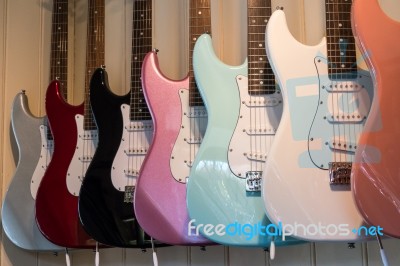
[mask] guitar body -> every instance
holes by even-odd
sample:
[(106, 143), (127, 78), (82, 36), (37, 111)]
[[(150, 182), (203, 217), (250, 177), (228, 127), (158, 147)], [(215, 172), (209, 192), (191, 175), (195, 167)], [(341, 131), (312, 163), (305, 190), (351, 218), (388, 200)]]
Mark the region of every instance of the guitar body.
[(143, 232), (136, 221), (132, 208), (132, 203), (128, 203), (124, 202), (124, 192), (118, 191), (114, 186), (111, 178), (111, 174), (113, 161), (121, 142), (123, 129), (123, 117), (121, 111), (121, 106), (125, 104), (129, 106), (130, 95), (120, 96), (116, 95), (109, 89), (107, 73), (104, 69), (99, 68), (93, 74), (90, 86), (90, 98), (92, 109), (98, 129), (98, 146), (92, 160), (82, 184), (79, 196), (79, 212), (80, 218), (86, 232), (99, 242), (107, 245), (119, 247), (149, 247), (151, 242), (145, 242)]
[(17, 94), (12, 105), (11, 120), (14, 136), (18, 146), (19, 156), (17, 167), (4, 199), (2, 209), (2, 222), (3, 228), (8, 238), (17, 246), (25, 250), (40, 251), (59, 251), (64, 248), (55, 245), (48, 241), (41, 233), (36, 224), (35, 207), (36, 190), (32, 195), (31, 185), (39, 186), (35, 183), (41, 180), (33, 180), (33, 175), (40, 159), (42, 147), (41, 133), (40, 128), (45, 126), (45, 121), (46, 117), (34, 117), (29, 110), (27, 95), (23, 92)]
[[(169, 244), (180, 245), (203, 245), (211, 243), (206, 239), (200, 236), (187, 236), (189, 219), (186, 204), (186, 184), (174, 178), (171, 168), (171, 161), (178, 160), (178, 158), (171, 159), (172, 154), (183, 124), (188, 125), (182, 121), (187, 118), (182, 111), (189, 108), (188, 94), (189, 78), (178, 81), (171, 80), (164, 76), (160, 70), (156, 53), (151, 51), (144, 59), (142, 70), (142, 80), (145, 97), (152, 115), (154, 124), (154, 131), (153, 140), (142, 166), (137, 183), (134, 202), (136, 216), (145, 231), (156, 239)], [(175, 150), (180, 151), (180, 156), (187, 154), (184, 150), (189, 144), (185, 143), (181, 145), (176, 145)], [(179, 177), (185, 180), (190, 168), (181, 160), (180, 165), (187, 168), (187, 174)]]
[(78, 206), (78, 198), (69, 192), (66, 183), (67, 172), (76, 148), (78, 131), (75, 116), (83, 114), (83, 105), (75, 106), (69, 105), (62, 96), (60, 85), (58, 81), (53, 81), (49, 86), (46, 93), (46, 111), (54, 140), (54, 150), (53, 157), (49, 165), (38, 189), (36, 201), (36, 218), (39, 229), (44, 235), (48, 239), (52, 242), (61, 246), (71, 248), (90, 248), (95, 247), (95, 242), (83, 229), (80, 223), (77, 210)]
[[(294, 235), (299, 238), (307, 240), (353, 241), (364, 240), (365, 236), (360, 236), (350, 231), (363, 225), (363, 219), (359, 214), (353, 201), (351, 192), (347, 186), (330, 186), (329, 179), (328, 162), (335, 161), (334, 155), (338, 154), (346, 161), (352, 161), (354, 157), (354, 149), (357, 144), (357, 136), (362, 129), (364, 118), (367, 114), (372, 96), (372, 86), (370, 78), (367, 73), (359, 72), (356, 80), (344, 81), (337, 86), (343, 88), (361, 88), (356, 93), (333, 93), (327, 95), (331, 85), (335, 88), (335, 83), (328, 78), (327, 57), (327, 49), (325, 37), (317, 46), (306, 46), (296, 41), (290, 33), (288, 29), (283, 11), (279, 10), (273, 13), (267, 27), (266, 42), (267, 51), (272, 67), (281, 87), (284, 104), (282, 117), (265, 169), (262, 190), (267, 215), (273, 223), (309, 225), (336, 225), (337, 230), (341, 229), (340, 225), (345, 223), (343, 231), (328, 233), (319, 231), (308, 234), (303, 230), (299, 230)], [(345, 123), (335, 122), (335, 125), (343, 135), (350, 127), (353, 137), (349, 140), (347, 135), (332, 136), (331, 116), (332, 106), (341, 101), (352, 103), (348, 109), (337, 108), (341, 118), (345, 112), (356, 120), (353, 124), (351, 119)], [(343, 140), (351, 150), (347, 152), (333, 152), (329, 150), (334, 145)], [(353, 114), (361, 114), (361, 118), (357, 121), (357, 115)], [(357, 110), (355, 102), (359, 105)]]
[[(210, 36), (205, 34), (198, 39), (195, 46), (193, 57), (194, 70), (197, 83), (208, 113), (208, 126), (203, 140), (194, 162), (187, 185), (187, 203), (191, 219), (195, 220), (193, 224), (211, 224), (215, 226), (222, 224), (226, 226), (233, 223), (254, 225), (261, 223), (264, 227), (270, 223), (265, 214), (260, 192), (252, 192), (246, 191), (246, 180), (235, 175), (230, 168), (228, 158), (229, 145), (239, 119), (239, 113), (241, 102), (237, 79), (247, 76), (247, 62), (240, 66), (234, 67), (223, 64), (214, 53)], [(232, 234), (218, 235), (205, 235), (211, 240), (222, 244), (266, 247), (273, 238), (257, 234), (250, 239), (244, 234), (230, 235)], [(199, 231), (204, 234), (204, 226)], [(283, 243), (277, 240), (277, 244)]]
[[(357, 0), (353, 3), (352, 17), (353, 29), (358, 45), (365, 56), (369, 67), (374, 76), (376, 97), (374, 99), (369, 116), (366, 122), (365, 129), (360, 138), (359, 146), (356, 152), (356, 162), (353, 166), (352, 175), (352, 188), (354, 199), (361, 214), (367, 222), (373, 225), (382, 227), (385, 234), (399, 238), (400, 234), (399, 224), (400, 220), (400, 208), (398, 203), (400, 196), (400, 188), (399, 177), (400, 169), (397, 152), (400, 146), (395, 140), (400, 133), (399, 121), (392, 116), (398, 112), (398, 99), (400, 95), (398, 90), (400, 67), (399, 63), (400, 53), (397, 44), (400, 40), (400, 23), (389, 18), (380, 7), (378, 1), (374, 0), (361, 1)], [(370, 21), (371, 16), (375, 19)]]

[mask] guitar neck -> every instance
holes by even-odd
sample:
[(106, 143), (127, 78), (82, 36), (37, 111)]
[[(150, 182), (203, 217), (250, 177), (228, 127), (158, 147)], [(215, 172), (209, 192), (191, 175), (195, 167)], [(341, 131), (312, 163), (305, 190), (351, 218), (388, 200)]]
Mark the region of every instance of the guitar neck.
[(85, 87), (84, 112), (84, 130), (93, 130), (97, 129), (92, 112), (90, 104), (89, 92), (90, 80), (93, 73), (95, 69), (104, 65), (105, 60), (104, 57), (105, 50), (104, 33), (104, 29), (105, 9), (104, 0), (89, 0), (88, 11), (87, 43), (86, 56), (86, 64)]
[(326, 8), (326, 33), (327, 39), (328, 65), (329, 78), (334, 80), (339, 79), (354, 79), (357, 75), (357, 67), (355, 41), (352, 33), (351, 24), (351, 9), (352, 1), (342, 0), (327, 0), (325, 4)]
[(132, 39), (131, 68), (130, 113), (130, 120), (134, 121), (141, 120), (151, 120), (151, 116), (144, 97), (141, 81), (141, 69), (142, 63), (146, 54), (151, 51), (152, 47), (152, 0), (135, 0), (133, 7), (133, 16)]
[(195, 44), (198, 37), (205, 33), (211, 34), (211, 17), (210, 0), (191, 0), (189, 6), (189, 70), (189, 106), (204, 106), (203, 102), (195, 81), (192, 62), (192, 57)]
[(248, 58), (248, 91), (250, 95), (274, 94), (276, 90), (275, 81), (275, 77), (267, 57), (265, 47), (265, 31), (266, 25), (271, 15), (271, 1), (259, 0), (248, 0), (248, 44), (247, 48)]
[[(52, 24), (51, 41), (50, 64), (50, 81), (55, 79), (59, 80), (64, 99), (67, 99), (68, 61), (68, 0), (54, 0), (53, 3)], [(45, 121), (47, 128), (46, 136), (49, 141), (53, 139), (49, 125), (47, 127), (47, 121)]]

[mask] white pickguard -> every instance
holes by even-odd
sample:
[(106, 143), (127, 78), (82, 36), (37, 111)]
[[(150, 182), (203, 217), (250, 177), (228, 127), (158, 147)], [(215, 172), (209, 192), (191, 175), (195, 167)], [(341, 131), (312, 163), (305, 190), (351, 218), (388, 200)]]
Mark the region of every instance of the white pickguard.
[(78, 136), (76, 149), (73, 157), (70, 163), (67, 174), (66, 181), (68, 190), (73, 196), (78, 196), (84, 177), (92, 159), (96, 150), (98, 143), (98, 130), (85, 130), (83, 125), (84, 121), (84, 116), (80, 115), (76, 115), (75, 117), (77, 128)]
[(182, 109), (182, 118), (181, 127), (176, 141), (173, 148), (170, 160), (170, 167), (173, 177), (179, 182), (186, 183), (194, 159), (204, 135), (207, 125), (207, 112), (205, 106), (189, 106), (189, 90), (180, 90), (179, 93)]
[(282, 114), (282, 98), (280, 93), (276, 93), (268, 95), (250, 95), (248, 91), (248, 77), (240, 75), (236, 78), (238, 86), (241, 100), (239, 118), (229, 146), (228, 157), (230, 167), (232, 172), (237, 176), (242, 178), (246, 178), (246, 172), (253, 171), (263, 171), (265, 161), (267, 158), (277, 128)]
[(123, 130), (122, 139), (118, 150), (113, 162), (111, 175), (112, 183), (117, 190), (124, 192), (126, 186), (136, 186), (136, 180), (142, 164), (149, 147), (149, 145), (152, 139), (153, 131), (153, 124), (152, 120), (134, 121), (130, 121), (130, 106), (125, 104), (121, 105), (121, 110), (123, 118)]
[(37, 191), (39, 187), (40, 183), (51, 160), (53, 154), (54, 148), (54, 142), (52, 139), (48, 139), (47, 135), (48, 127), (44, 125), (42, 125), (39, 127), (41, 139), (41, 148), (39, 160), (36, 167), (32, 177), (30, 189), (33, 199), (36, 199)]

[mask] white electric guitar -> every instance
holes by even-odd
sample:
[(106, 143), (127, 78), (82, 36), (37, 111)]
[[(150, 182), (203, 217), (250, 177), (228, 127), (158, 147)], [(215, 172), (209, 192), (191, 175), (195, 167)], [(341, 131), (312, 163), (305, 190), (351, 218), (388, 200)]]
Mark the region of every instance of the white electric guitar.
[(281, 121), (265, 167), (262, 190), (267, 216), (275, 223), (297, 227), (297, 231), (292, 232), (294, 236), (306, 240), (357, 241), (367, 238), (362, 227), (364, 223), (355, 206), (350, 189), (350, 174), (359, 136), (370, 108), (372, 93), (372, 83), (368, 73), (357, 69), (355, 42), (351, 29), (350, 13), (352, 1), (348, 0), (326, 0), (326, 37), (317, 46), (307, 46), (296, 41), (289, 31), (283, 10), (278, 10), (274, 12), (267, 26), (266, 35), (266, 48), (272, 67), (281, 87), (284, 107)]

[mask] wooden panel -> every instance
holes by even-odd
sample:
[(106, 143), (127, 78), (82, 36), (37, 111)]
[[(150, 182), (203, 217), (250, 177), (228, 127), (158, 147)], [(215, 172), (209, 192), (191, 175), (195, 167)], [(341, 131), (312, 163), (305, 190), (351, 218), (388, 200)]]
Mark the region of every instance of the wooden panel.
[[(387, 239), (382, 241), (386, 256), (387, 256), (389, 265), (400, 265), (400, 258), (398, 248), (400, 243), (400, 239)], [(382, 265), (382, 262), (380, 254), (379, 246), (377, 242), (378, 241), (371, 241), (367, 243), (368, 261), (369, 265)]]
[(248, 265), (267, 265), (267, 261), (269, 256), (269, 253), (268, 253), (261, 248), (248, 248), (230, 247), (229, 250), (229, 265), (235, 266)]
[(270, 264), (268, 265), (277, 265), (281, 266), (286, 265), (293, 265), (294, 260), (295, 261), (297, 266), (298, 265), (311, 265), (311, 244), (307, 243), (303, 243), (305, 244), (290, 246), (278, 247), (276, 250), (275, 259), (269, 262)]
[[(363, 251), (361, 243), (356, 243), (354, 248), (349, 248), (347, 243), (317, 243), (316, 246), (316, 265), (348, 265), (350, 266), (363, 265)], [(340, 254), (340, 256), (337, 255)]]
[[(210, 247), (206, 247), (205, 251), (202, 250), (198, 247), (191, 247), (190, 250), (190, 261), (188, 265), (195, 266), (205, 266), (203, 265), (211, 266), (215, 265), (216, 266), (227, 265), (226, 260), (228, 252), (228, 248), (227, 247), (219, 246), (212, 246)], [(185, 265), (182, 261), (180, 265)]]

